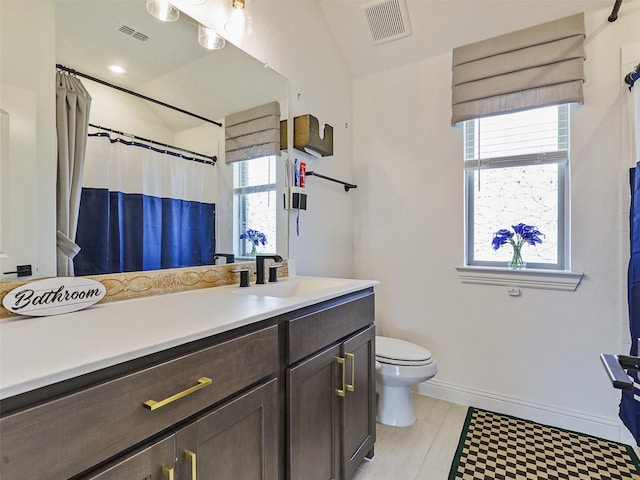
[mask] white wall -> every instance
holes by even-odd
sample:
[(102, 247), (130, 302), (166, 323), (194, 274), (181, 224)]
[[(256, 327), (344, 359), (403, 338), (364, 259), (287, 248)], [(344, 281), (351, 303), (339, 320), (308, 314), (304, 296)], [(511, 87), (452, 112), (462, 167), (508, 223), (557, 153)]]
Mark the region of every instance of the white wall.
[[(36, 129), (35, 136), (37, 164), (27, 166), (24, 178), (20, 178), (18, 168), (9, 173), (10, 181), (21, 184), (22, 193), (33, 197), (36, 214), (31, 207), (32, 202), (21, 200), (9, 205), (12, 212), (20, 211), (21, 221), (35, 223), (30, 230), (35, 237), (36, 253), (19, 261), (33, 264), (34, 275), (41, 277), (56, 275), (55, 233), (56, 229), (56, 205), (50, 199), (55, 198), (57, 162), (55, 120), (55, 58), (54, 53), (55, 37), (53, 4), (48, 3), (2, 2), (1, 6), (0, 47), (0, 82), (15, 86), (33, 93), (36, 107)], [(30, 242), (32, 238), (23, 238), (16, 241)], [(2, 280), (15, 280), (9, 277)]]
[[(254, 34), (243, 45), (244, 49), (288, 78), (290, 83), (289, 106), (289, 119), (309, 113), (318, 118), (321, 130), (326, 122), (334, 127), (334, 156), (318, 159), (290, 151), (291, 162), (296, 157), (307, 162), (307, 169), (352, 183), (352, 84), (350, 76), (331, 40), (322, 13), (315, 2), (283, 2), (253, 3)], [(311, 274), (319, 276), (352, 276), (352, 203), (357, 191), (345, 192), (342, 186), (309, 176), (307, 180), (308, 210), (300, 213), (298, 236), (295, 227), (295, 213), (291, 217), (290, 229), (289, 256), (295, 260), (299, 274)]]
[(571, 119), (571, 200), (572, 270), (586, 274), (575, 292), (523, 289), (520, 297), (509, 297), (506, 287), (462, 284), (454, 268), (463, 263), (463, 208), (462, 129), (450, 127), (450, 53), (354, 81), (354, 166), (356, 179), (362, 188), (355, 200), (355, 276), (377, 278), (382, 284), (376, 289), (379, 332), (427, 345), (437, 359), (440, 371), (436, 378), (421, 387), (421, 391), (464, 403), (470, 403), (612, 438), (627, 440), (625, 431), (620, 437), (617, 415), (619, 392), (612, 389), (599, 360), (599, 352), (621, 353), (625, 308), (626, 217), (623, 205), (628, 202), (626, 165), (621, 162), (620, 123), (624, 93), (620, 68), (620, 46), (636, 41), (640, 12), (629, 10), (614, 23), (607, 23), (608, 10), (587, 15), (585, 105), (573, 111)]
[[(334, 156), (319, 159), (297, 152), (289, 152), (292, 163), (295, 157), (307, 162), (307, 169), (353, 183), (352, 158), (352, 80), (328, 33), (328, 29), (320, 8), (315, 2), (294, 2), (286, 1), (253, 2), (253, 34), (237, 42), (240, 47), (287, 78), (290, 82), (289, 101), (289, 121), (298, 115), (311, 114), (319, 119), (321, 130), (326, 122), (334, 127)], [(352, 226), (353, 220), (352, 201), (360, 193), (354, 189), (348, 194), (341, 185), (311, 177), (307, 178), (308, 210), (300, 212), (298, 236), (296, 232), (296, 215), (291, 213), (290, 224), (289, 257), (295, 259), (298, 273), (324, 276), (352, 277)], [(205, 5), (200, 7), (183, 5), (189, 15), (205, 24), (216, 25), (215, 12)]]

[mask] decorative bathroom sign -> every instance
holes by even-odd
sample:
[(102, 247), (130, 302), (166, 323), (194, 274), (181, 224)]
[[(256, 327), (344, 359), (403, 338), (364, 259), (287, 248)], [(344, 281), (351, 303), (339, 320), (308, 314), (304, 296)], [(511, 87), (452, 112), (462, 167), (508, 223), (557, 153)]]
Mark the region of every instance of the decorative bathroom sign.
[(11, 312), (23, 315), (40, 316), (54, 315), (78, 311), (94, 304), (104, 297), (106, 290), (103, 284), (97, 281), (81, 277), (55, 277), (31, 282), (16, 288), (5, 295), (2, 302), (4, 307)]

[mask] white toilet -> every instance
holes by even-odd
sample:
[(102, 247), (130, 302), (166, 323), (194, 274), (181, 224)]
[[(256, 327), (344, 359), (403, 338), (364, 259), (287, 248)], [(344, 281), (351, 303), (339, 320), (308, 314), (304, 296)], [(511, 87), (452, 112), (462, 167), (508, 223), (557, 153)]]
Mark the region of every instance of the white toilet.
[(376, 336), (375, 340), (376, 356), (376, 390), (378, 394), (377, 407), (377, 421), (383, 424), (400, 427), (409, 426), (416, 422), (411, 395), (412, 386), (430, 379), (437, 374), (437, 365), (431, 354), (427, 349), (410, 342), (388, 337)]

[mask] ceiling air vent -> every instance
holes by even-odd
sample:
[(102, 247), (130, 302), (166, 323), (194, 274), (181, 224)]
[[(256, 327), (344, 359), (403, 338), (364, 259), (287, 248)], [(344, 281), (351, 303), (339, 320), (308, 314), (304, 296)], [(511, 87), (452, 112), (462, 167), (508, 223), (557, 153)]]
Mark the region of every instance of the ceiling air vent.
[(393, 41), (411, 35), (411, 30), (406, 3), (404, 0), (385, 0), (366, 4), (362, 6), (366, 16), (374, 45)]
[(118, 31), (138, 40), (144, 42), (150, 39), (149, 38), (148, 36), (126, 25), (120, 25), (117, 29)]

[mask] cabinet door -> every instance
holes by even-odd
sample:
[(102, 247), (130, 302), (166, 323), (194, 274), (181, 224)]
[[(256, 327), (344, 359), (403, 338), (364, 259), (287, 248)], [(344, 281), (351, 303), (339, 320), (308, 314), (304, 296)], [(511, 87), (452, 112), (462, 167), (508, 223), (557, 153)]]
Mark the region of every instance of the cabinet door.
[(170, 435), (121, 459), (100, 470), (82, 478), (84, 480), (165, 480), (175, 477), (175, 472), (171, 473), (175, 465), (175, 439), (174, 435)]
[(277, 411), (278, 401), (277, 380), (274, 379), (215, 409), (176, 433), (177, 455), (177, 479), (184, 480), (213, 480), (276, 480), (278, 476), (278, 418)]
[(288, 399), (287, 412), (289, 443), (288, 459), (290, 480), (331, 480), (340, 478), (340, 413), (341, 401), (336, 389), (342, 386), (342, 366), (336, 362), (341, 352), (341, 345), (335, 345), (287, 370), (287, 385)]
[(344, 479), (350, 479), (366, 456), (372, 457), (375, 437), (375, 329), (372, 325), (371, 327), (350, 338), (344, 342), (343, 350), (345, 359), (347, 389), (344, 400), (342, 432), (343, 438), (343, 473)]

